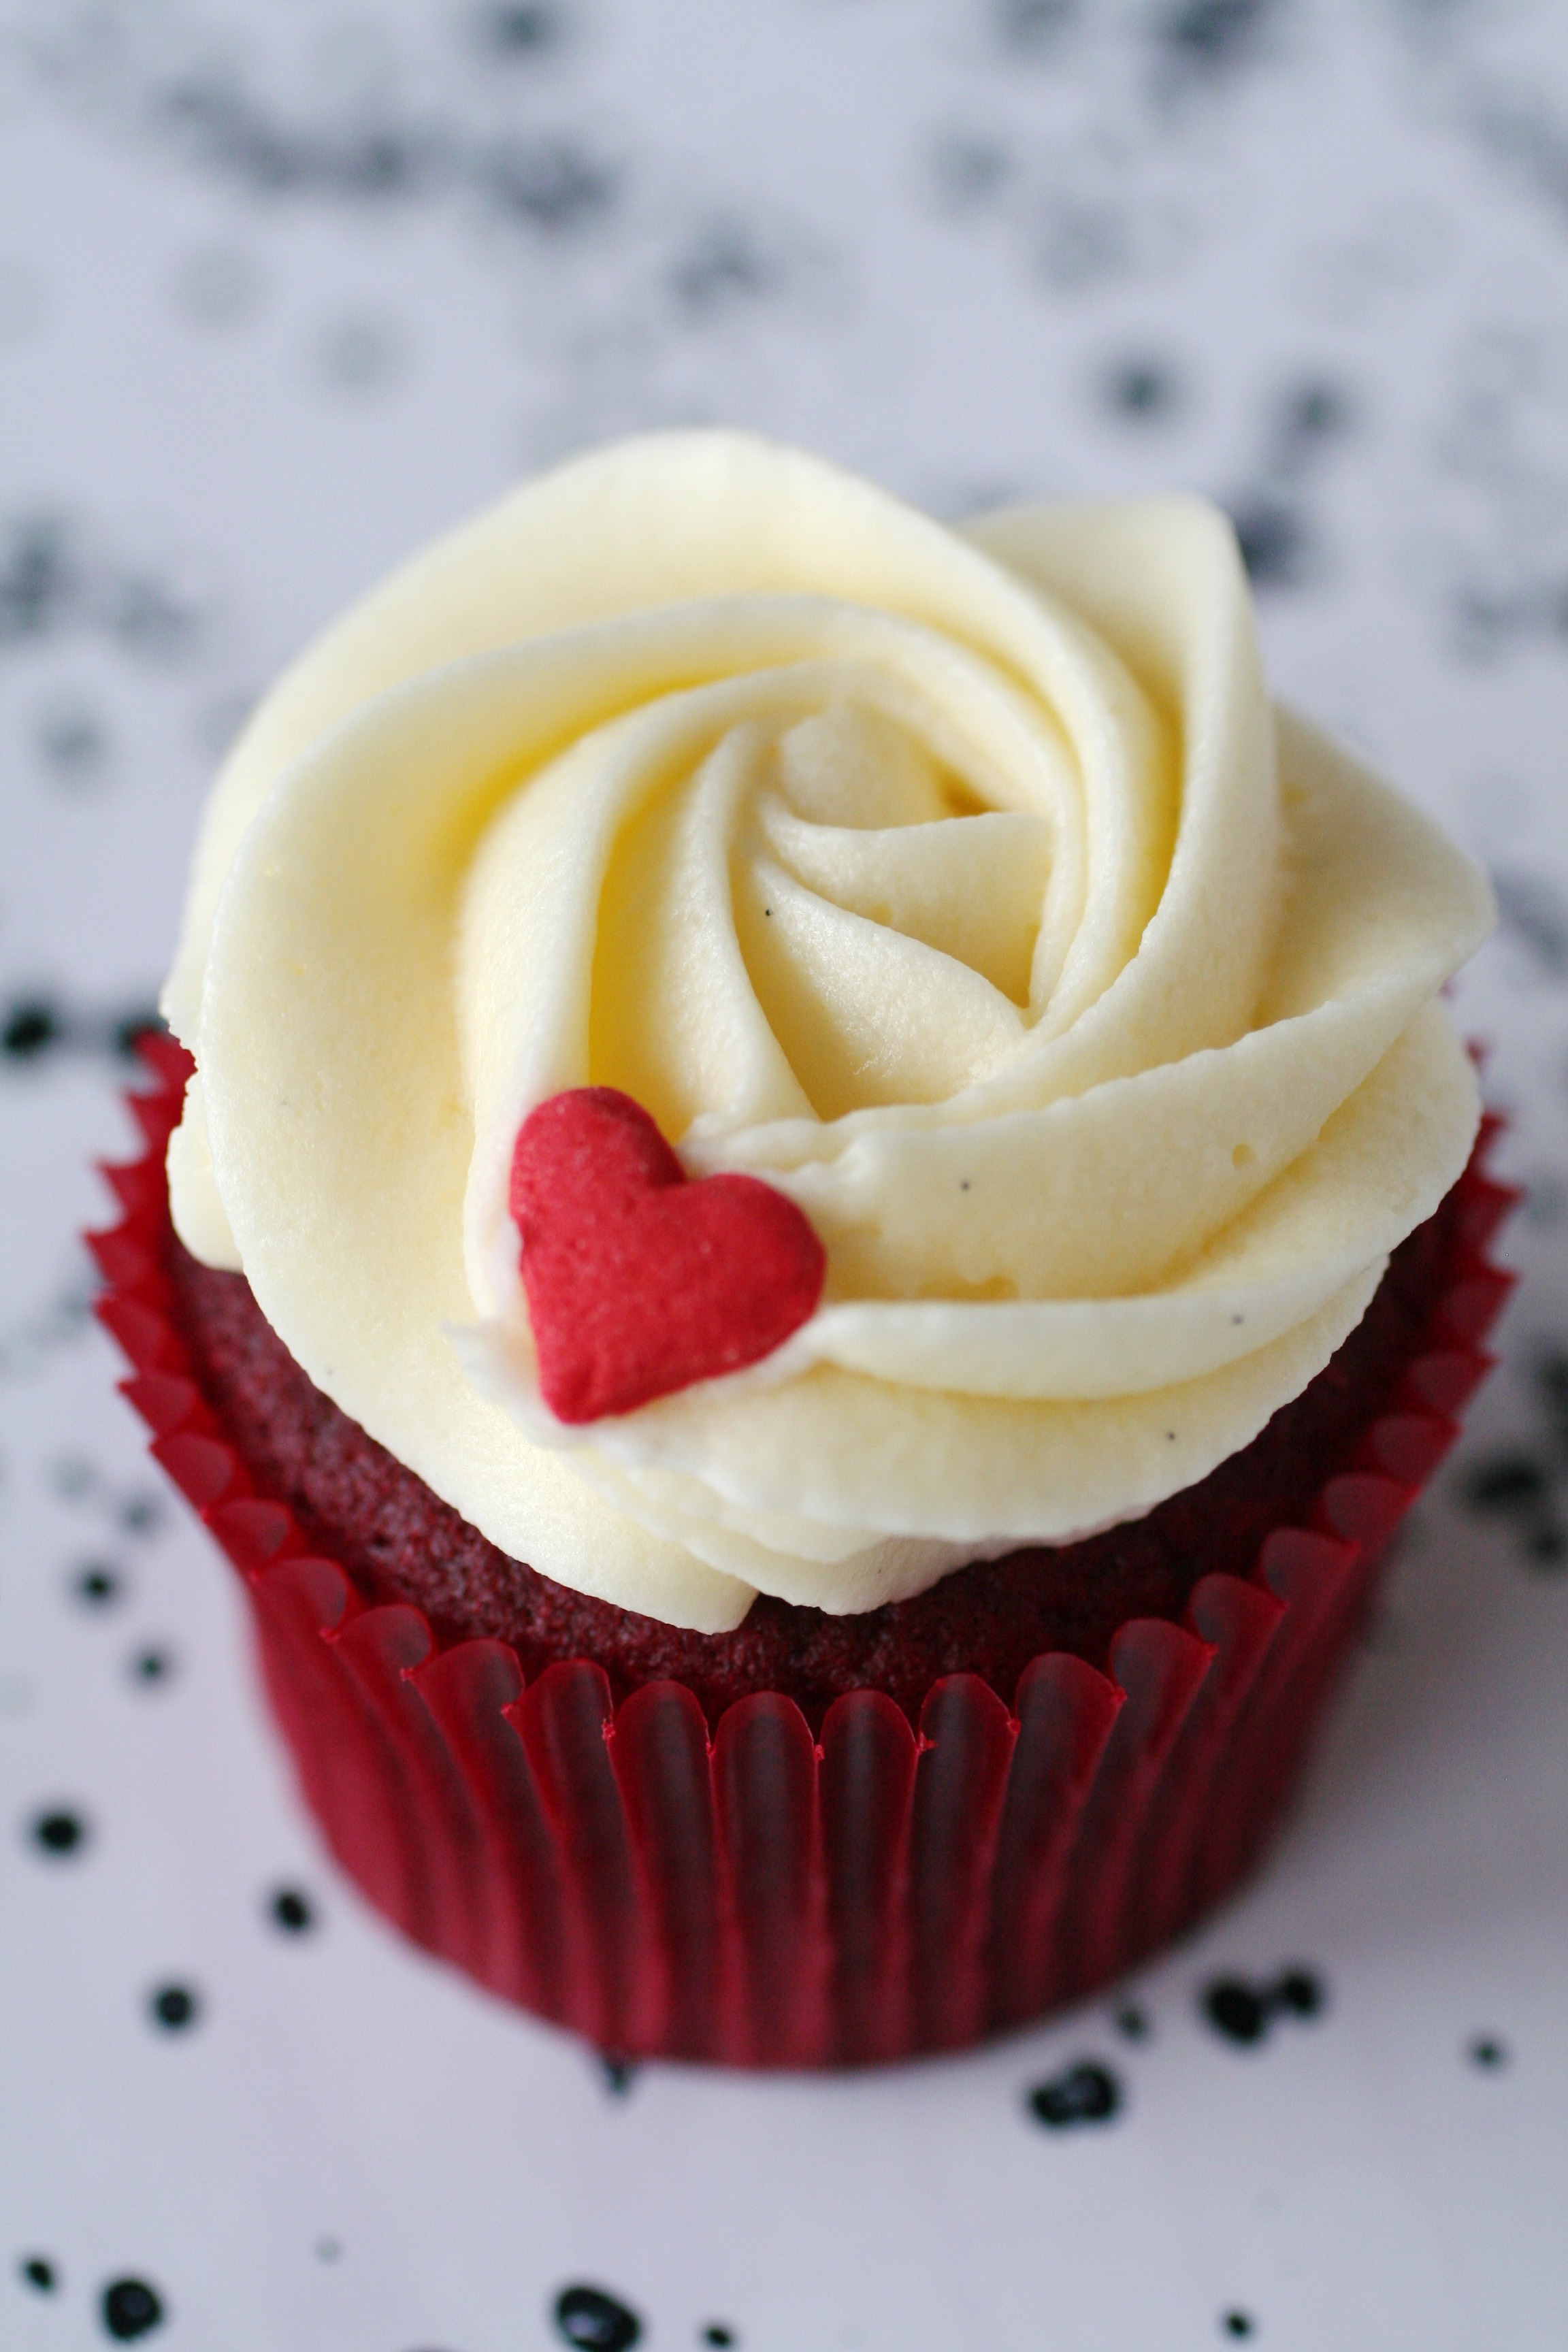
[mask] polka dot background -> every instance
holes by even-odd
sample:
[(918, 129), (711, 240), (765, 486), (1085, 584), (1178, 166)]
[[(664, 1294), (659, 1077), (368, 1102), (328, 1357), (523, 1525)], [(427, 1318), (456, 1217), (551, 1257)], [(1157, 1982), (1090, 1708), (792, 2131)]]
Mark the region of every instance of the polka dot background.
[[(1568, 46), (1552, 0), (0, 0), (0, 2343), (19, 2352), (130, 2341), (245, 2352), (522, 2352), (552, 2347), (931, 2352), (1019, 2344), (1163, 2352), (1248, 2339), (1271, 2352), (1545, 2352), (1568, 2341), (1561, 2205), (1568, 2145)], [(604, 2063), (398, 1945), (334, 1873), (300, 1810), (257, 1697), (229, 1571), (151, 1469), (95, 1327), (79, 1228), (107, 1213), (90, 1162), (130, 1144), (116, 1095), (171, 944), (193, 821), (215, 756), (288, 651), (398, 555), (531, 467), (626, 427), (710, 418), (752, 424), (821, 447), (943, 513), (1007, 494), (1207, 488), (1237, 520), (1275, 680), (1445, 817), (1494, 870), (1504, 922), (1458, 992), (1511, 1129), (1502, 1165), (1531, 1190), (1506, 1244), (1524, 1277), (1468, 1438), (1419, 1514), (1292, 1825), (1263, 1874), (1201, 1935), (1093, 2006), (976, 2055), (856, 2081), (769, 2081)]]

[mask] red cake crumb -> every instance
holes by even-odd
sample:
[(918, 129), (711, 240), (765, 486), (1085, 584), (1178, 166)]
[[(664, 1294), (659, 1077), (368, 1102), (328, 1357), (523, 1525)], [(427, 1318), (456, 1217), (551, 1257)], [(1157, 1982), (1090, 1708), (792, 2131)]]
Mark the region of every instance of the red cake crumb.
[(493, 1635), (514, 1644), (526, 1676), (562, 1658), (590, 1657), (605, 1667), (617, 1700), (648, 1682), (676, 1678), (693, 1689), (713, 1723), (731, 1701), (763, 1689), (794, 1696), (816, 1727), (834, 1696), (867, 1685), (885, 1691), (914, 1719), (932, 1682), (950, 1672), (978, 1674), (1010, 1705), (1021, 1671), (1041, 1652), (1062, 1649), (1102, 1666), (1115, 1629), (1133, 1616), (1181, 1619), (1191, 1587), (1210, 1570), (1247, 1576), (1271, 1528), (1307, 1522), (1324, 1481), (1350, 1464), (1366, 1425), (1388, 1406), (1458, 1249), (1458, 1195), (1399, 1247), (1366, 1315), (1321, 1374), (1241, 1452), (1138, 1521), (1063, 1548), (1030, 1547), (954, 1572), (921, 1595), (858, 1615), (838, 1616), (761, 1595), (735, 1632), (710, 1636), (686, 1631), (563, 1588), (495, 1548), (314, 1387), (263, 1318), (242, 1275), (206, 1269), (171, 1240), (169, 1267), (176, 1308), (204, 1394), (263, 1493), (288, 1503), (308, 1541), (341, 1561), (367, 1601), (406, 1601), (423, 1608), (443, 1642)]

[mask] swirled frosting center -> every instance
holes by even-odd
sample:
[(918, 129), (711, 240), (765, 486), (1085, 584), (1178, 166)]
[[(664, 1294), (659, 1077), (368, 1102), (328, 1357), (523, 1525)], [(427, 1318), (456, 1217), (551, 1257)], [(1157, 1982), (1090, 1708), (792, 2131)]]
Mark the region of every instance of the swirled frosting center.
[[(170, 1162), (179, 1229), (202, 1255), (244, 1266), (265, 1312), (311, 1377), (495, 1541), (560, 1581), (705, 1631), (737, 1622), (757, 1589), (847, 1612), (914, 1591), (963, 1561), (1131, 1517), (1205, 1474), (1310, 1381), (1363, 1311), (1394, 1247), (1458, 1175), (1477, 1122), (1474, 1081), (1436, 993), (1490, 919), (1485, 884), (1434, 827), (1337, 749), (1268, 703), (1229, 526), (1198, 500), (1009, 510), (952, 532), (816, 460), (740, 436), (695, 433), (620, 445), (545, 477), (408, 566), (307, 653), (263, 706), (214, 791), (167, 1006), (200, 1071)], [(745, 1172), (795, 1202), (826, 1247), (826, 1284), (816, 1312), (764, 1361), (581, 1427), (560, 1424), (541, 1398), (508, 1183), (520, 1124), (550, 1096), (585, 1085), (619, 1088), (650, 1112), (690, 1173)]]

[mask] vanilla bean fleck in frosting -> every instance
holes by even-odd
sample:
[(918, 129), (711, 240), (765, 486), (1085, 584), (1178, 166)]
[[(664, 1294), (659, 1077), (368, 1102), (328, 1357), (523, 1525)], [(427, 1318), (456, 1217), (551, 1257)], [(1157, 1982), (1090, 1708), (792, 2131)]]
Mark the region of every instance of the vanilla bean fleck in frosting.
[[(496, 1543), (562, 1583), (704, 1632), (735, 1625), (758, 1589), (843, 1613), (916, 1592), (963, 1562), (1135, 1517), (1236, 1451), (1315, 1376), (1366, 1308), (1393, 1249), (1458, 1179), (1479, 1119), (1474, 1075), (1436, 993), (1491, 921), (1482, 877), (1426, 818), (1265, 693), (1235, 540), (1220, 514), (1194, 499), (1007, 509), (950, 530), (821, 462), (745, 436), (692, 432), (622, 443), (538, 479), (412, 562), (307, 650), (260, 707), (212, 793), (165, 1011), (199, 1067), (169, 1160), (177, 1229), (200, 1257), (245, 1269), (264, 1313), (313, 1381)], [(760, 1176), (804, 1210), (828, 1254), (821, 1306), (771, 1358), (583, 1428), (558, 1424), (539, 1395), (507, 1178), (521, 1120), (550, 1095), (585, 1085), (618, 1087), (650, 1110), (689, 1172)]]

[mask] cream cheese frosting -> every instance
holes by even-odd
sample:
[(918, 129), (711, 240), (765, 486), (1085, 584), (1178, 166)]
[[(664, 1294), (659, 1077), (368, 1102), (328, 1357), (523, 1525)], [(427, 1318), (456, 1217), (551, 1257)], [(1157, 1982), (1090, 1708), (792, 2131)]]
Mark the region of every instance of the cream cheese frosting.
[[(164, 1011), (198, 1065), (169, 1157), (176, 1229), (207, 1263), (243, 1267), (264, 1313), (313, 1381), (494, 1542), (563, 1584), (707, 1633), (735, 1625), (759, 1590), (841, 1613), (868, 1609), (1026, 1541), (1058, 1542), (1144, 1511), (1237, 1450), (1313, 1378), (1367, 1307), (1394, 1246), (1432, 1211), (1464, 1167), (1479, 1115), (1473, 1073), (1437, 994), (1492, 919), (1483, 878), (1431, 823), (1264, 691), (1244, 574), (1225, 518), (1195, 499), (1005, 509), (950, 530), (820, 461), (747, 436), (702, 432), (639, 438), (581, 458), (527, 486), (409, 563), (308, 649), (260, 706), (212, 792)], [(547, 1097), (585, 1084), (619, 1087), (650, 1110), (689, 1172), (756, 1175), (794, 1200), (826, 1246), (827, 1282), (816, 1313), (763, 1362), (579, 1428), (557, 1423), (540, 1396), (507, 1183), (519, 1124)]]

